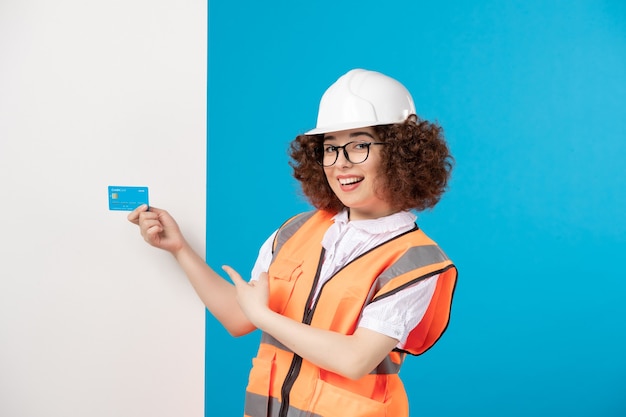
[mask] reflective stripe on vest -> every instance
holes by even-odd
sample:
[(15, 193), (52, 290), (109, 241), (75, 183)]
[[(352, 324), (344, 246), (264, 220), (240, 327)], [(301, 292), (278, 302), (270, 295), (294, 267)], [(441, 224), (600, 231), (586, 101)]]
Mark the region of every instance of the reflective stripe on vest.
[(289, 238), (291, 238), (304, 223), (310, 219), (316, 212), (312, 211), (310, 212), (306, 212), (295, 216), (289, 220), (279, 229), (279, 233), (277, 233), (274, 241), (273, 250), (273, 254), (275, 255)]
[[(388, 285), (391, 280), (418, 268), (447, 261), (447, 257), (439, 247), (435, 245), (410, 247), (397, 261), (382, 273), (378, 278), (376, 284), (381, 289)], [(396, 285), (394, 291), (385, 292), (384, 296), (388, 296), (410, 285), (414, 284), (418, 280), (414, 279), (401, 285)], [(373, 301), (380, 299), (383, 295), (379, 295)], [(427, 278), (427, 276), (413, 278)]]
[[(278, 417), (281, 403), (275, 398), (270, 398), (260, 395), (246, 392), (244, 414), (247, 417)], [(325, 417), (318, 414), (313, 414), (309, 411), (305, 410), (301, 410), (291, 406), (289, 406), (287, 415), (290, 417)]]
[(408, 401), (398, 373), (406, 353), (421, 354), (436, 342), (447, 326), (452, 296), (456, 279), (456, 268), (436, 244), (417, 228), (394, 238), (372, 249), (345, 265), (321, 286), (317, 299), (312, 303), (324, 253), (321, 242), (326, 231), (332, 224), (333, 213), (319, 211), (306, 213), (293, 217), (280, 228), (274, 240), (273, 257), (269, 270), (269, 305), (271, 309), (287, 317), (315, 327), (348, 335), (354, 333), (363, 310), (369, 303), (376, 302), (434, 274), (439, 274), (434, 294), (423, 319), (409, 335), (404, 351), (394, 350), (369, 374), (355, 381), (319, 368), (295, 354), (270, 335), (264, 333), (250, 375), (246, 397), (246, 415), (254, 417), (276, 416), (363, 417), (386, 415), (397, 417), (408, 417)]

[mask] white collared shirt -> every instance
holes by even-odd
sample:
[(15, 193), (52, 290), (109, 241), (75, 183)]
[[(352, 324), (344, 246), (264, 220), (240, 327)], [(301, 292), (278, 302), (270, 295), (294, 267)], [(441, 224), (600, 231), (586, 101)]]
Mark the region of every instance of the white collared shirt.
[[(412, 229), (415, 225), (416, 216), (412, 212), (404, 211), (377, 219), (349, 221), (347, 209), (333, 216), (334, 223), (326, 232), (321, 243), (325, 250), (325, 257), (321, 270), (315, 296), (317, 298), (322, 285), (342, 267), (352, 260), (369, 250), (390, 239)], [(403, 348), (410, 331), (418, 325), (425, 313), (434, 292), (438, 275), (434, 275), (381, 300), (366, 306), (359, 321), (358, 327), (363, 327), (399, 340), (397, 348)], [(259, 255), (252, 271), (251, 280), (257, 280), (261, 272), (268, 271), (272, 258), (272, 246), (276, 231), (260, 247)]]

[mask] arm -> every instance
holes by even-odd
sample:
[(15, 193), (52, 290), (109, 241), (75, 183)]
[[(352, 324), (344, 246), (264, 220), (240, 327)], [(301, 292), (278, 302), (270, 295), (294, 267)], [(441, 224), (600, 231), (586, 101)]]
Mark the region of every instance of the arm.
[(327, 330), (319, 329), (288, 318), (270, 310), (267, 303), (268, 295), (267, 273), (262, 274), (258, 281), (247, 283), (231, 267), (223, 267), (235, 284), (237, 292), (237, 299), (243, 311), (256, 327), (270, 334), (298, 355), (322, 368), (352, 379), (357, 379), (367, 374), (379, 364), (397, 344), (398, 340), (365, 328), (358, 328), (353, 335), (345, 335)]
[(250, 332), (256, 328), (247, 318), (237, 302), (235, 287), (224, 279), (212, 269), (205, 262), (188, 244), (175, 221), (167, 211), (152, 207), (148, 210), (148, 206), (144, 205), (139, 207), (129, 214), (128, 220), (140, 227), (141, 236), (151, 245), (169, 252), (173, 255), (188, 278), (194, 289), (207, 308), (233, 336), (239, 336)]

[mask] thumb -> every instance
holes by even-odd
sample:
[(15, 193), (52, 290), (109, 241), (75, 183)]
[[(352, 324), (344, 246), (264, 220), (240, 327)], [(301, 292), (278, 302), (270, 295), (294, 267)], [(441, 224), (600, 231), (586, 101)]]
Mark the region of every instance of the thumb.
[(165, 212), (165, 210), (152, 206), (149, 206), (147, 210), (158, 214)]
[(269, 279), (268, 274), (267, 272), (262, 272), (259, 276), (258, 281), (263, 284), (266, 285), (267, 285)]

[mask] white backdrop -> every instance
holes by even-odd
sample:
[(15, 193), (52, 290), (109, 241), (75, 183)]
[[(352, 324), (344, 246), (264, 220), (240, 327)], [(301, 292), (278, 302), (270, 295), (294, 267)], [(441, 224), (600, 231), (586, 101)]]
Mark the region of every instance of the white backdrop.
[(206, 174), (206, 73), (207, 5), (205, 1), (124, 0), (104, 1), (64, 0), (1, 0), (0, 13), (0, 415), (9, 417), (128, 416), (201, 416), (203, 412), (204, 358), (204, 308), (170, 256), (146, 245), (124, 213), (108, 211), (107, 185), (148, 185), (152, 204), (170, 210), (200, 253), (204, 253)]

